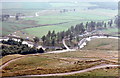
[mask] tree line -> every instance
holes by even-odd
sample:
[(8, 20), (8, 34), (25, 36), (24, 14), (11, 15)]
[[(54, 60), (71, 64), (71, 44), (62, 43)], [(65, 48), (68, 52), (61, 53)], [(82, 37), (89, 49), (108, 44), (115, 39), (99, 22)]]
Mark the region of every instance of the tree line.
[(120, 27), (120, 15), (117, 15), (115, 18), (114, 24), (115, 23), (119, 29)]
[(2, 51), (1, 52), (1, 56), (9, 55), (12, 54), (30, 54), (39, 53), (43, 53), (44, 51), (42, 48), (38, 49), (36, 47), (32, 47), (32, 48), (25, 44), (22, 44), (22, 39), (20, 42), (9, 39), (8, 41), (4, 41), (4, 40), (0, 42), (4, 45), (0, 46), (0, 48)]
[[(119, 21), (116, 19), (118, 19), (117, 17), (113, 23), (113, 20), (111, 20), (107, 22), (102, 21), (96, 22), (93, 21), (84, 23), (77, 24), (76, 26), (72, 26), (66, 31), (58, 32), (57, 34), (54, 30), (52, 31), (48, 31), (47, 35), (45, 35), (41, 38), (43, 42), (43, 45), (48, 46), (55, 46), (63, 42), (61, 41), (65, 38), (69, 38), (69, 41), (72, 42), (72, 40), (76, 38), (77, 40), (78, 41), (79, 41), (79, 37), (78, 36), (84, 33), (86, 32), (84, 31), (90, 32), (97, 29), (104, 29), (108, 27), (112, 27), (114, 23), (115, 24), (117, 25), (115, 26), (120, 26), (118, 25)], [(45, 51), (41, 48), (39, 49), (35, 48), (38, 47), (39, 38), (38, 37), (34, 37), (36, 38), (33, 38), (34, 42), (34, 47), (30, 48), (32, 47), (28, 47), (28, 45), (24, 44), (22, 44), (23, 40), (22, 38), (20, 41), (21, 42), (15, 41), (10, 38), (9, 39), (8, 41), (4, 41), (4, 40), (0, 42), (3, 44), (1, 47), (0, 45), (0, 47), (2, 50), (1, 55), (3, 56), (11, 54), (27, 54), (38, 53), (42, 53)], [(3, 45), (5, 44), (7, 44), (7, 45)]]
[[(109, 28), (107, 27), (112, 27), (113, 23), (114, 24), (116, 23), (112, 20), (110, 20), (107, 22), (102, 21), (96, 22), (93, 21), (89, 22), (84, 23), (86, 24), (81, 23), (76, 25), (77, 26), (71, 26), (71, 28), (70, 28), (66, 31), (58, 32), (57, 34), (54, 30), (52, 31), (48, 31), (47, 35), (42, 36), (42, 38), (41, 38), (43, 42), (43, 45), (50, 46), (55, 46), (57, 44), (61, 43), (61, 41), (65, 38), (69, 38), (69, 39), (71, 42), (74, 38), (75, 37), (84, 33), (86, 32), (84, 31), (90, 32), (97, 29), (97, 30), (104, 29)], [(77, 40), (79, 40), (78, 38)]]

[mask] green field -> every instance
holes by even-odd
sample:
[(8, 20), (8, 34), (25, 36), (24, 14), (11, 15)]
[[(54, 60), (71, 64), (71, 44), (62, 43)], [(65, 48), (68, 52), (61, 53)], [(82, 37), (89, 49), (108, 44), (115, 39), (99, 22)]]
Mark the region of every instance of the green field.
[(3, 22), (2, 23), (2, 35), (10, 34), (11, 33), (19, 30), (23, 28), (28, 27), (27, 25), (15, 23)]
[(119, 40), (115, 39), (94, 39), (92, 40), (86, 44), (88, 45), (83, 48), (83, 49), (87, 50), (85, 49), (90, 50), (113, 50), (117, 51), (118, 49), (118, 44)]
[[(71, 13), (60, 14), (54, 15), (42, 16), (34, 18), (26, 18), (26, 20), (33, 20), (37, 21), (38, 24), (49, 24), (64, 23), (61, 25), (59, 24), (54, 26), (52, 25), (51, 25), (47, 27), (41, 27), (33, 28), (25, 29), (24, 31), (30, 34), (40, 37), (44, 35), (50, 30), (52, 31), (53, 30), (57, 31), (55, 32), (59, 32), (65, 30), (66, 30), (72, 26), (76, 26), (75, 25), (80, 23), (82, 22), (84, 23), (88, 21), (93, 21), (91, 20), (96, 21), (108, 21), (106, 20), (113, 18), (110, 16), (103, 15), (103, 17), (101, 13), (101, 16), (97, 15), (97, 12), (96, 15), (91, 13), (92, 14), (88, 14), (86, 10), (86, 12), (81, 12), (83, 13), (79, 12), (72, 13), (70, 12)], [(42, 29), (47, 28), (44, 30)], [(66, 23), (63, 22), (68, 22)], [(35, 32), (32, 32), (33, 31)]]
[[(22, 31), (27, 33), (27, 34), (36, 36), (41, 37), (46, 34), (49, 30), (56, 30), (54, 31), (59, 32), (65, 30), (66, 30), (72, 26), (76, 26), (75, 25), (80, 23), (83, 22), (83, 23), (89, 21), (108, 21), (108, 19), (113, 19), (114, 16), (117, 15), (117, 10), (107, 9), (101, 8), (93, 9), (89, 9), (87, 8), (95, 6), (98, 4), (93, 4), (85, 2), (81, 3), (71, 3), (67, 2), (69, 3), (32, 3), (28, 4), (24, 3), (6, 3), (2, 6), (9, 4), (6, 8), (5, 6), (3, 12), (4, 13), (10, 12), (8, 13), (13, 14), (20, 12), (24, 14), (25, 15), (32, 16), (30, 15), (34, 16), (36, 12), (41, 12), (37, 14), (41, 16), (35, 17), (31, 17), (33, 18), (27, 17), (22, 19), (18, 21), (15, 21), (14, 18), (11, 22), (10, 20), (7, 22), (3, 22), (3, 35), (7, 35), (7, 34), (11, 33), (20, 29), (22, 29)], [(60, 13), (59, 11), (65, 9), (71, 10), (76, 9), (76, 11), (69, 11), (64, 13)], [(35, 26), (47, 25), (45, 24), (49, 25), (49, 26), (43, 27), (44, 26), (40, 27), (32, 28)], [(16, 5), (18, 4), (23, 6), (19, 7), (21, 6), (16, 6), (13, 10), (9, 9), (15, 7), (12, 5)], [(25, 30), (23, 29), (27, 27), (32, 27)], [(50, 25), (48, 24), (58, 24), (56, 25)], [(27, 7), (23, 7), (27, 5)], [(40, 4), (42, 5), (37, 5)], [(33, 9), (34, 8), (36, 9)], [(63, 24), (60, 24), (61, 23)]]
[(115, 36), (119, 36), (120, 35), (119, 30), (120, 32), (120, 29), (116, 27), (117, 28), (111, 28), (102, 30), (101, 32), (109, 34)]
[[(50, 15), (37, 17), (32, 19), (33, 18), (26, 18), (26, 20), (33, 20), (37, 21), (38, 24), (53, 24), (67, 22), (67, 23), (60, 25), (59, 24), (55, 26), (48, 26), (50, 27), (49, 29), (45, 29), (45, 31), (43, 31), (44, 27), (34, 28), (27, 29), (24, 31), (30, 34), (32, 34), (31, 31), (35, 31), (35, 33), (33, 33), (33, 35), (40, 37), (44, 35), (50, 30), (57, 30), (59, 29), (59, 31), (57, 31), (57, 32), (65, 30), (66, 30), (72, 26), (76, 25), (74, 24), (78, 24), (82, 22), (83, 22), (83, 23), (87, 21), (108, 21), (106, 20), (111, 19), (113, 18), (112, 13), (114, 16), (115, 12), (111, 13), (113, 12), (109, 10), (106, 11), (106, 10), (99, 9), (101, 10), (95, 10), (91, 11), (93, 10), (89, 11), (88, 10), (86, 11), (82, 11), (84, 10), (76, 12), (71, 12), (60, 14)], [(38, 33), (41, 33), (41, 30), (43, 34), (42, 35)]]
[(55, 26), (46, 26), (42, 27), (39, 27), (27, 29), (23, 30), (29, 34), (32, 34), (33, 35), (41, 38), (42, 36), (47, 34), (49, 30), (53, 31), (54, 29), (56, 33), (62, 31), (67, 30), (67, 27)]

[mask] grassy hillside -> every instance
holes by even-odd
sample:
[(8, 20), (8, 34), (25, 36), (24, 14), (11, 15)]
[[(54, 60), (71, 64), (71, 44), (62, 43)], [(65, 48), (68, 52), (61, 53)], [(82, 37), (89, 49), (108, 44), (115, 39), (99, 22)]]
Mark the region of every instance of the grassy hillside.
[(10, 55), (6, 56), (1, 59), (0, 60), (0, 66), (13, 59), (18, 58), (23, 56), (25, 55), (21, 55), (15, 54), (14, 55)]
[[(71, 75), (72, 76), (83, 76), (87, 78), (94, 78), (98, 76), (98, 78), (101, 77), (99, 78), (108, 78), (108, 76), (119, 76), (119, 72), (120, 68), (111, 68), (109, 69), (105, 68), (103, 69), (99, 69), (87, 72), (79, 74)], [(116, 77), (111, 77), (114, 78)], [(104, 76), (105, 77), (103, 77), (103, 76)]]
[[(83, 49), (85, 50), (79, 50), (72, 52), (59, 53), (47, 54), (48, 53), (42, 54), (36, 54), (22, 55), (10, 55), (6, 56), (1, 59), (0, 58), (1, 64), (1, 65), (13, 59), (20, 57), (25, 57), (18, 60), (12, 62), (7, 66), (5, 66), (1, 72), (2, 72), (3, 76), (15, 76), (22, 75), (39, 74), (43, 74), (58, 73), (62, 73), (67, 72), (80, 70), (84, 69), (101, 64), (117, 64), (118, 62), (118, 51), (116, 50), (118, 46), (118, 40), (112, 39), (95, 39), (88, 43), (88, 45)], [(87, 75), (94, 76), (118, 76), (118, 75), (116, 70), (118, 69), (105, 69), (105, 71), (101, 72), (102, 71), (100, 68), (99, 70), (91, 71), (87, 73), (73, 75), (76, 76), (89, 76)], [(113, 71), (114, 73), (110, 75), (109, 73), (112, 73)], [(107, 73), (102, 73), (105, 72)], [(116, 72), (114, 72), (115, 70)], [(108, 49), (109, 48), (111, 49)], [(110, 70), (112, 71), (109, 71)]]
[[(98, 50), (95, 52), (91, 50), (92, 51), (81, 51), (71, 52), (56, 54), (42, 54), (30, 55), (26, 55), (26, 57), (22, 58), (11, 63), (7, 66), (3, 68), (2, 72), (3, 76), (15, 76), (22, 75), (39, 74), (45, 74), (65, 72), (75, 71), (84, 69), (94, 66), (98, 65), (102, 63), (102, 64), (106, 64), (106, 63), (108, 64), (113, 62), (118, 63), (118, 59), (117, 59), (116, 55), (117, 55), (117, 52), (111, 52), (111, 53), (104, 51), (100, 51)], [(116, 59), (110, 59), (114, 56)], [(3, 58), (3, 60), (8, 58), (4, 57), (6, 58)], [(100, 56), (97, 56), (98, 55)]]
[(118, 44), (119, 40), (115, 39), (94, 39), (86, 44), (88, 45), (83, 48), (83, 49), (87, 50), (85, 49), (90, 50), (116, 50), (117, 52), (118, 48)]

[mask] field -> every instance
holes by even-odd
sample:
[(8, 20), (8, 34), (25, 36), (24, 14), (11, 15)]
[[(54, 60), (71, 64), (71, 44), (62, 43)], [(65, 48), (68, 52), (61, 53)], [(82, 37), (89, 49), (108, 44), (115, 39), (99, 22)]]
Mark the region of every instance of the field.
[[(29, 35), (31, 35), (41, 37), (46, 34), (49, 30), (56, 30), (54, 31), (59, 32), (65, 30), (66, 30), (72, 26), (74, 26), (82, 22), (84, 23), (88, 21), (108, 21), (109, 19), (113, 19), (116, 14), (117, 16), (117, 10), (107, 9), (102, 8), (92, 9), (87, 9), (90, 7), (97, 6), (97, 4), (89, 3), (85, 2), (87, 3), (39, 3), (42, 5), (38, 5), (38, 3), (34, 3), (30, 4), (33, 5), (32, 7), (28, 4), (27, 6), (29, 7), (22, 8), (27, 4), (23, 3), (12, 3), (7, 6), (12, 6), (10, 7), (4, 7), (3, 10), (3, 14), (8, 12), (13, 15), (16, 13), (20, 12), (24, 14), (26, 16), (34, 16), (32, 17), (26, 17), (22, 19), (18, 20), (20, 21), (15, 21), (13, 18), (12, 22), (10, 19), (8, 22), (3, 22), (3, 35), (5, 35), (9, 34), (18, 30), (21, 30)], [(17, 6), (16, 8), (11, 10), (10, 8), (13, 8), (12, 5), (16, 5), (18, 4), (23, 6), (20, 7), (19, 5), (17, 10)], [(68, 11), (63, 13), (59, 13), (64, 9), (67, 9)], [(36, 13), (38, 13), (38, 15), (36, 18)], [(7, 5), (7, 3), (3, 5), (3, 6)], [(75, 11), (72, 10), (75, 9)], [(37, 9), (32, 9), (35, 8)], [(38, 26), (40, 27), (35, 27)], [(12, 11), (9, 11), (10, 10)], [(45, 26), (42, 26), (43, 25)]]
[(23, 56), (25, 55), (19, 55), (15, 54), (17, 55), (10, 55), (6, 56), (1, 59), (0, 60), (0, 66), (13, 59), (18, 58)]
[[(85, 10), (81, 11), (81, 10), (77, 12), (71, 12), (60, 14), (55, 14), (57, 15), (53, 14), (55, 15), (42, 16), (34, 18), (34, 20), (39, 21), (36, 23), (41, 24), (57, 24), (59, 25), (54, 25), (46, 26), (50, 28), (47, 29), (47, 27), (44, 32), (43, 29), (44, 27), (33, 28), (25, 29), (24, 31), (30, 34), (40, 37), (44, 35), (50, 30), (53, 31), (51, 30), (55, 30), (57, 32), (65, 30), (66, 30), (72, 26), (76, 26), (75, 25), (83, 22), (84, 23), (91, 20), (94, 21), (107, 21), (107, 20), (112, 18), (112, 11), (110, 12), (109, 13), (109, 9), (107, 13), (105, 10), (99, 9), (101, 10), (92, 10), (88, 11), (90, 10), (84, 11)], [(30, 33), (31, 31), (35, 31), (34, 33)], [(32, 20), (32, 18), (29, 18), (29, 20)], [(59, 24), (59, 23), (63, 23), (64, 24)], [(42, 34), (40, 34), (41, 32), (42, 30)], [(97, 13), (98, 12), (100, 13)], [(107, 15), (109, 16), (106, 16)], [(65, 22), (67, 23), (64, 23)], [(59, 28), (59, 31), (58, 30)]]
[(111, 51), (116, 50), (118, 50), (118, 44), (119, 40), (115, 39), (94, 39), (86, 44), (88, 45), (83, 48), (85, 51), (86, 49), (89, 50), (113, 50)]
[[(23, 38), (29, 37), (31, 40), (35, 36), (39, 37), (40, 38), (48, 33), (48, 31), (52, 31), (55, 30), (55, 33), (63, 31), (65, 31), (72, 26), (74, 26), (77, 24), (84, 23), (92, 21), (99, 22), (97, 21), (102, 21), (107, 22), (112, 19), (114, 20), (114, 18), (117, 14), (117, 10), (115, 7), (111, 7), (112, 3), (101, 3), (79, 2), (73, 2), (59, 3), (55, 2), (27, 3), (21, 3), (23, 2), (18, 3), (14, 2), (16, 3), (4, 3), (3, 7), (3, 14), (7, 14), (8, 13), (13, 16), (17, 13), (19, 13), (23, 14), (24, 18), (20, 18), (19, 20), (15, 20), (15, 18), (10, 18), (6, 21), (0, 22), (2, 25), (1, 30), (2, 28), (2, 35), (7, 35), (11, 33), (15, 35), (19, 36)], [(99, 65), (114, 64), (118, 64), (118, 54), (119, 46), (118, 44), (119, 40), (115, 39), (111, 39), (107, 38), (109, 39), (94, 39), (87, 43), (87, 44), (84, 48), (76, 50), (77, 51), (72, 51), (61, 53), (46, 53), (48, 52), (42, 53), (22, 55), (17, 54), (4, 56), (3, 58), (0, 58), (0, 66), (5, 65), (0, 71), (3, 77), (8, 76), (14, 76), (31, 75), (52, 74), (59, 73), (63, 73), (77, 71), (82, 70)], [(118, 72), (119, 68), (102, 68), (104, 69), (99, 69), (83, 73), (76, 74), (72, 75), (68, 75), (67, 77), (74, 76), (85, 76), (82, 78), (86, 77), (99, 76), (118, 76)], [(107, 33), (111, 35), (117, 35), (118, 31), (117, 27), (110, 28), (98, 31), (99, 32)], [(105, 7), (100, 7), (100, 6), (104, 6)]]
[[(2, 69), (4, 70), (1, 70), (3, 76), (16, 76), (20, 75), (39, 74), (45, 74), (56, 73), (60, 73), (76, 71), (92, 67), (97, 65), (104, 64), (118, 64), (118, 53), (117, 49), (118, 45), (116, 45), (118, 42), (118, 40), (114, 39), (95, 39), (88, 43), (88, 45), (83, 50), (79, 50), (72, 52), (60, 53), (54, 54), (43, 53), (45, 54), (37, 54), (21, 55), (10, 55), (3, 57), (0, 61), (2, 61), (1, 64), (2, 65), (8, 61), (9, 61), (16, 58), (20, 57), (20, 59), (14, 61), (9, 64)], [(114, 75), (116, 76), (118, 75), (117, 72), (117, 68), (114, 69), (103, 69), (105, 70), (102, 72), (101, 73), (102, 69), (92, 71), (85, 73), (87, 74), (82, 73), (80, 74), (76, 74), (76, 75), (85, 76), (89, 76), (87, 75), (94, 76), (108, 76), (110, 72), (111, 73), (114, 72), (112, 75), (113, 77)], [(106, 45), (107, 47), (108, 45), (113, 47), (110, 49), (106, 49)], [(108, 71), (109, 72), (103, 73), (106, 71)], [(101, 49), (97, 47), (102, 47)], [(96, 72), (100, 72), (98, 73), (96, 75)], [(110, 71), (108, 70), (112, 70)], [(94, 45), (95, 44), (97, 45)], [(21, 58), (22, 57), (24, 58)]]
[(101, 78), (103, 75), (104, 77), (103, 78), (105, 78), (105, 77), (108, 78), (108, 77), (105, 76), (113, 76), (114, 77), (115, 76), (119, 76), (119, 72), (120, 68), (108, 68), (110, 69), (105, 68), (103, 69), (99, 69), (88, 72), (83, 73), (79, 74), (71, 75), (72, 76), (83, 76), (87, 78), (93, 78), (98, 76), (98, 78), (100, 77)]
[(115, 36), (119, 36), (120, 34), (119, 32), (120, 30), (117, 26), (117, 28), (111, 28), (102, 30), (101, 32), (109, 34)]
[[(66, 72), (75, 71), (88, 68), (93, 66), (101, 64), (118, 63), (118, 59), (114, 58), (111, 57), (117, 57), (117, 52), (115, 51), (111, 53), (108, 51), (109, 52), (103, 51), (99, 51), (99, 50), (95, 52), (93, 51), (81, 51), (71, 52), (56, 54), (42, 54), (30, 55), (26, 55), (26, 57), (22, 58), (11, 63), (7, 66), (3, 68), (2, 73), (3, 71), (2, 75), (5, 76), (15, 76), (19, 75), (36, 74), (42, 74), (55, 73)], [(4, 57), (3, 59), (5, 59)], [(97, 56), (98, 55), (100, 56)]]
[[(7, 66), (3, 68), (2, 72), (3, 76), (15, 76), (19, 75), (36, 74), (43, 74), (54, 73), (67, 72), (79, 70), (88, 68), (89, 67), (101, 64), (101, 63), (104, 64), (113, 63), (117, 63), (117, 60), (119, 59), (110, 59), (114, 56), (115, 58), (117, 54), (117, 52), (113, 52), (111, 53), (103, 51), (95, 51), (97, 52), (91, 51), (77, 51), (75, 52), (71, 52), (56, 54), (44, 54), (30, 55), (26, 55), (26, 57), (24, 58), (22, 58), (11, 63)], [(4, 57), (3, 59), (5, 59)], [(102, 63), (101, 61), (102, 59)], [(100, 56), (97, 56), (98, 55)]]

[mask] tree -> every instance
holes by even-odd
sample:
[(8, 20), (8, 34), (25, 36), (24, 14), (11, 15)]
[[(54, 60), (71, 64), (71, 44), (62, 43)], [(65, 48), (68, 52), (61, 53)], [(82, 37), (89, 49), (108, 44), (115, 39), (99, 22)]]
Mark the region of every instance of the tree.
[(21, 38), (21, 40), (20, 38), (21, 43), (25, 40)]
[(33, 38), (34, 42), (34, 46), (35, 48), (38, 47), (39, 38), (37, 37), (35, 37)]
[(120, 15), (116, 16), (116, 18), (114, 22), (119, 29), (120, 27), (120, 16), (118, 16)]
[(88, 25), (88, 21), (85, 26), (85, 27), (87, 31)]
[(55, 31), (53, 29), (53, 32), (51, 34), (51, 40), (56, 37)]
[(48, 46), (50, 45), (50, 41), (51, 41), (49, 37), (47, 36), (46, 35), (46, 39), (44, 43), (44, 44)]
[(52, 43), (51, 41), (53, 47), (54, 45), (55, 47), (55, 39), (52, 39)]
[(63, 30), (60, 34), (62, 40), (65, 36), (65, 32)]
[(47, 37), (49, 37), (50, 39), (51, 35), (51, 31), (48, 31)]
[(107, 26), (105, 22), (104, 24), (104, 28), (107, 28)]
[(74, 26), (71, 26), (70, 31), (73, 32), (74, 32)]
[(41, 38), (43, 42), (44, 43), (46, 39), (45, 35)]
[(83, 23), (81, 23), (79, 29), (80, 32), (81, 30), (80, 34), (84, 33), (85, 29)]
[(2, 21), (5, 21), (9, 19), (10, 15), (2, 15)]
[(65, 32), (65, 36), (68, 37), (71, 33), (70, 29), (69, 29)]
[(62, 42), (62, 38), (59, 32), (57, 34), (57, 42), (58, 44), (61, 40)]
[(113, 23), (113, 20), (110, 20), (108, 23), (109, 26), (111, 27)]
[(90, 26), (91, 24), (90, 28), (91, 26), (91, 31), (94, 30), (95, 30), (95, 22), (91, 21), (91, 22)]
[(80, 41), (79, 37), (77, 37), (76, 40), (78, 43)]
[(73, 37), (73, 35), (71, 33), (70, 35), (69, 39), (70, 37), (70, 43), (72, 41)]
[(19, 16), (17, 14), (15, 17), (16, 20), (19, 20)]
[(39, 54), (40, 53), (44, 53), (44, 52), (43, 48), (41, 48), (37, 50)]

